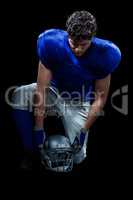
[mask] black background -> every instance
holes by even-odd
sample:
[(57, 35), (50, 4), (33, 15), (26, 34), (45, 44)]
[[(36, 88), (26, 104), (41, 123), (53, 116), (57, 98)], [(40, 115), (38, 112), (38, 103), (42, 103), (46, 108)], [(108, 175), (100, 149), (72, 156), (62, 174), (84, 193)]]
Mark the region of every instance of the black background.
[[(76, 167), (72, 173), (66, 176), (83, 177), (87, 179), (91, 176), (95, 176), (98, 174), (105, 175), (110, 177), (116, 174), (115, 178), (121, 176), (121, 171), (125, 158), (126, 160), (125, 149), (126, 142), (125, 138), (125, 134), (128, 134), (128, 116), (120, 113), (113, 108), (111, 104), (111, 95), (115, 91), (123, 86), (128, 84), (128, 27), (128, 17), (126, 13), (126, 5), (116, 5), (116, 2), (111, 1), (107, 3), (97, 2), (85, 4), (85, 2), (81, 2), (78, 6), (76, 2), (73, 6), (69, 2), (55, 3), (51, 3), (51, 5), (45, 5), (45, 2), (36, 4), (32, 3), (29, 5), (22, 3), (17, 3), (5, 5), (4, 10), (2, 28), (3, 37), (1, 39), (1, 43), (3, 43), (3, 53), (1, 61), (3, 61), (2, 68), (2, 83), (1, 108), (2, 112), (1, 119), (2, 135), (4, 138), (0, 144), (4, 144), (3, 151), (5, 160), (9, 162), (2, 163), (6, 166), (7, 172), (15, 174), (16, 172), (16, 159), (20, 151), (20, 142), (11, 120), (10, 113), (10, 107), (4, 102), (4, 95), (7, 88), (16, 85), (28, 84), (36, 81), (37, 71), (36, 40), (38, 35), (44, 30), (50, 28), (60, 28), (65, 29), (65, 22), (68, 16), (73, 12), (77, 10), (87, 10), (96, 16), (98, 24), (98, 31), (97, 36), (105, 39), (109, 39), (119, 46), (122, 53), (122, 60), (118, 69), (113, 73), (109, 97), (104, 110), (106, 114), (98, 119), (92, 128), (88, 145), (88, 157), (86, 161), (78, 167)], [(121, 97), (116, 104), (121, 108)], [(57, 129), (57, 121), (55, 124), (51, 118), (51, 121)], [(44, 173), (44, 176), (50, 176), (49, 173)], [(53, 176), (64, 176), (59, 174)]]

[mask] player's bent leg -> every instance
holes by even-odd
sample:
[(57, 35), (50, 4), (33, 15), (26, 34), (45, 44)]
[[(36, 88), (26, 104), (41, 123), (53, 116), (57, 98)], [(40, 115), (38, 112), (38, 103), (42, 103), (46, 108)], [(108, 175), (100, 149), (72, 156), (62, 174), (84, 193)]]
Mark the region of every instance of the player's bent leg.
[[(23, 158), (22, 156), (20, 165), (21, 169), (28, 169), (28, 170), (32, 168), (33, 158), (33, 152), (34, 148), (33, 143), (33, 113), (29, 111), (28, 97), (27, 99), (26, 96), (27, 94), (28, 96), (27, 87), (28, 86), (21, 86), (14, 90), (14, 91), (12, 95), (12, 118), (14, 122), (18, 135), (19, 135), (23, 150)], [(28, 87), (29, 89), (29, 84)]]
[[(71, 142), (72, 145), (76, 136), (79, 136), (81, 128), (83, 128), (85, 121), (86, 121), (89, 110), (89, 103), (84, 103), (86, 104), (82, 107), (74, 107), (74, 108), (70, 106), (69, 105), (68, 110), (65, 114), (63, 118), (63, 122), (66, 132), (67, 133), (69, 138)], [(86, 133), (84, 144), (80, 151), (79, 152), (74, 154), (74, 163), (77, 164), (81, 163), (87, 156), (87, 150), (88, 134), (90, 133)]]
[(15, 90), (14, 91), (12, 95), (12, 116), (18, 133), (22, 143), (24, 150), (28, 151), (32, 151), (33, 149), (33, 145), (32, 140), (33, 140), (32, 136), (33, 126), (33, 113), (29, 111), (29, 101), (27, 97), (28, 97), (29, 93), (29, 85), (25, 86), (21, 86), (19, 87)]

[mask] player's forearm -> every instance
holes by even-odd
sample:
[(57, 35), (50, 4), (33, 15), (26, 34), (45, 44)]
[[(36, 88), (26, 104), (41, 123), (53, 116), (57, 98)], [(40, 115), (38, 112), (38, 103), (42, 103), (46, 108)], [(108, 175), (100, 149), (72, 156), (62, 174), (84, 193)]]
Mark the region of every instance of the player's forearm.
[(41, 61), (39, 61), (38, 73), (37, 80), (37, 85), (35, 99), (34, 98), (35, 104), (35, 126), (37, 126), (39, 128), (43, 128), (45, 114), (46, 102), (45, 104), (46, 100), (46, 91), (52, 78), (52, 74), (50, 70), (49, 70), (43, 65)]
[(35, 127), (40, 128), (38, 129), (43, 129), (44, 117), (43, 110), (39, 108), (36, 107), (35, 110)]
[(44, 89), (41, 88), (37, 88), (35, 98), (34, 97), (35, 105), (34, 111), (35, 121), (35, 126), (38, 128), (42, 129), (43, 127), (44, 122), (45, 110), (45, 99), (46, 97)]
[(89, 130), (94, 123), (101, 112), (105, 104), (105, 99), (101, 98), (100, 98), (96, 100), (95, 100), (91, 106), (90, 110), (88, 114), (88, 117), (84, 125), (84, 128), (88, 130)]

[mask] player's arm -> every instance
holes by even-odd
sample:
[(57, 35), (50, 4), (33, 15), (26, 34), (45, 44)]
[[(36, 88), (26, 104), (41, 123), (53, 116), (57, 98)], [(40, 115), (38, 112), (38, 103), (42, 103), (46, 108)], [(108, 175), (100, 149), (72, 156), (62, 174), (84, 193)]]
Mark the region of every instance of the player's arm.
[(37, 85), (35, 97), (35, 108), (34, 112), (35, 116), (35, 126), (40, 129), (44, 128), (43, 127), (43, 123), (45, 114), (45, 110), (46, 94), (46, 88), (48, 87), (52, 77), (52, 75), (51, 71), (44, 66), (41, 62), (40, 60), (38, 68)]
[(90, 111), (89, 112), (88, 117), (84, 126), (84, 128), (88, 130), (93, 124), (97, 118), (97, 117), (102, 110), (107, 100), (108, 95), (110, 86), (111, 75), (109, 75), (103, 79), (96, 80), (95, 83), (95, 99), (92, 104), (91, 107)]

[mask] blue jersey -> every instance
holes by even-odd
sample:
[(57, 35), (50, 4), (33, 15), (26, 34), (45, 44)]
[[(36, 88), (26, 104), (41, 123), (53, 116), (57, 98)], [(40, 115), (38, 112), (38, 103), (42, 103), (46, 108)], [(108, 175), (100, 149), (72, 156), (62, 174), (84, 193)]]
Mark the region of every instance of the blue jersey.
[(90, 97), (93, 86), (95, 80), (104, 78), (109, 74), (113, 72), (119, 65), (121, 58), (121, 53), (119, 49), (115, 44), (110, 41), (101, 39), (93, 36), (91, 45), (88, 49), (84, 54), (84, 55), (80, 57), (76, 57), (70, 47), (68, 40), (68, 34), (66, 31), (58, 29), (51, 29), (46, 31), (39, 35), (37, 42), (37, 52), (39, 59), (44, 65), (44, 66), (52, 71), (53, 77), (51, 82), (52, 86), (56, 87), (60, 93), (62, 97), (76, 98), (79, 97), (79, 93), (83, 99), (88, 101)]

